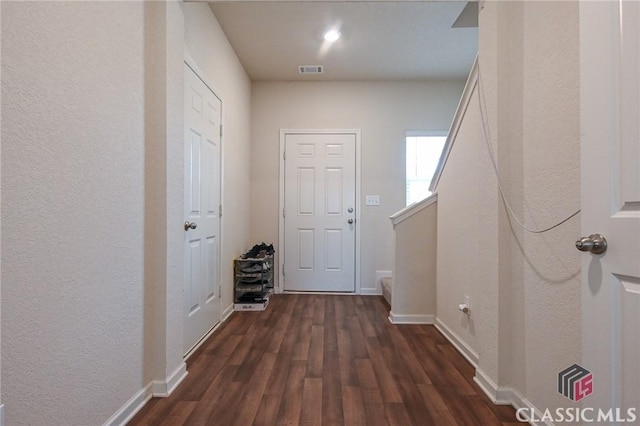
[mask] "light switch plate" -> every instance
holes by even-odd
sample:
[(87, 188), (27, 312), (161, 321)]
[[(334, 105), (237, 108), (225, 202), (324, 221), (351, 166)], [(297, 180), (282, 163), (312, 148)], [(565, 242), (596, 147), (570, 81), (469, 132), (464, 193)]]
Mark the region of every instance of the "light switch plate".
[(369, 206), (379, 206), (380, 204), (380, 196), (378, 195), (366, 195), (366, 205)]

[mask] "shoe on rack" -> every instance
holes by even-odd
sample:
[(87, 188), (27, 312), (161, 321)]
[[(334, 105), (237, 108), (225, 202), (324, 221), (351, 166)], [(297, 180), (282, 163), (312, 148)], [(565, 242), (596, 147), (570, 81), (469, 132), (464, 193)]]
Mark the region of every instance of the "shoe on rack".
[[(263, 242), (262, 243), (254, 245), (251, 250), (250, 250), (242, 256), (244, 259), (248, 259), (263, 258), (269, 255), (273, 255), (275, 252), (275, 250), (272, 243), (268, 245)], [(264, 252), (264, 255), (261, 253)]]
[(239, 268), (242, 273), (257, 273), (262, 272), (263, 268), (261, 264), (257, 263), (255, 263), (255, 264)]

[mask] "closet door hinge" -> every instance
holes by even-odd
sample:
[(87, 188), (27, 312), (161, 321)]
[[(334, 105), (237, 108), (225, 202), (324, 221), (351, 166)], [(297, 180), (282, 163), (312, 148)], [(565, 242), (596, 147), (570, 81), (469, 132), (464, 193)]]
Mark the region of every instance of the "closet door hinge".
[(221, 286), (219, 286), (218, 293), (218, 298), (221, 298)]
[(284, 278), (285, 274), (285, 265), (283, 262), (282, 267), (282, 275)]
[(219, 206), (219, 217), (222, 217), (223, 212), (222, 205), (221, 203)]
[(282, 215), (283, 213), (283, 218), (286, 217), (286, 213), (284, 208), (283, 207), (283, 211)]
[(221, 138), (223, 135), (223, 125), (221, 124), (219, 128), (219, 134)]
[(283, 154), (283, 160), (286, 160), (286, 151), (284, 151)]

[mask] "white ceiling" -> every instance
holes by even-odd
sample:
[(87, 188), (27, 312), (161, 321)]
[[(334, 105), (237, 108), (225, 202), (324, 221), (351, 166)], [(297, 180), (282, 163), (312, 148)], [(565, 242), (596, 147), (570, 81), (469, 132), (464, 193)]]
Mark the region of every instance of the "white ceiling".
[[(477, 50), (477, 28), (451, 28), (466, 5), (466, 1), (313, 1), (230, 1), (209, 3), (211, 8), (243, 65), (252, 80), (290, 81), (299, 80), (396, 80), (463, 79), (468, 75)], [(323, 44), (323, 33), (333, 27), (338, 27), (343, 36), (327, 49)], [(324, 65), (324, 75), (298, 75), (298, 65)]]

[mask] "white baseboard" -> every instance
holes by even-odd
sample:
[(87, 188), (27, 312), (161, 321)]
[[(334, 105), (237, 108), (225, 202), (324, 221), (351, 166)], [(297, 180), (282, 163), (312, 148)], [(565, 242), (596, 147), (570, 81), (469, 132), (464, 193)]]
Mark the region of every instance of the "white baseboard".
[(355, 296), (359, 295), (359, 293), (353, 292), (335, 292), (313, 291), (307, 291), (289, 290), (285, 290), (287, 289), (283, 290), (283, 294), (287, 294), (310, 295), (327, 295), (350, 296)]
[[(474, 381), (492, 401), (496, 405), (512, 405), (516, 410), (525, 408), (528, 413), (535, 412), (535, 419), (542, 419), (542, 412), (535, 407), (529, 400), (525, 398), (517, 391), (509, 387), (505, 387), (497, 386), (495, 382), (491, 379), (480, 369), (476, 367), (476, 372), (474, 377)], [(529, 424), (533, 426), (553, 426), (553, 423), (538, 421), (530, 421)]]
[(512, 394), (513, 390), (509, 388), (500, 387), (485, 373), (480, 368), (476, 368), (473, 380), (478, 385), (494, 404), (499, 405), (511, 405), (512, 399)]
[(186, 369), (186, 363), (182, 362), (167, 379), (163, 381), (159, 381), (155, 380), (151, 382), (151, 391), (153, 397), (168, 397), (175, 389), (184, 379), (188, 373)]
[[(462, 355), (474, 366), (475, 372), (474, 381), (494, 404), (499, 405), (511, 405), (517, 410), (521, 408), (526, 408), (529, 412), (533, 411), (538, 419), (542, 418), (542, 413), (528, 400), (522, 396), (519, 392), (509, 387), (498, 386), (483, 370), (478, 367), (479, 361), (479, 355), (474, 351), (458, 336), (437, 317), (434, 326), (446, 337), (457, 350)], [(553, 426), (551, 423), (529, 422), (533, 426)]]
[(163, 381), (157, 380), (152, 381), (139, 391), (128, 401), (108, 420), (104, 424), (104, 426), (124, 426), (137, 414), (152, 397), (165, 397), (169, 396), (188, 374), (186, 370), (186, 365), (183, 361), (174, 371), (174, 372)]
[(153, 383), (150, 383), (139, 391), (105, 422), (103, 426), (124, 426), (133, 418), (152, 397), (151, 387)]
[(434, 323), (436, 328), (440, 333), (444, 335), (457, 350), (464, 356), (467, 361), (471, 363), (474, 368), (478, 368), (479, 355), (471, 348), (458, 336), (447, 326), (438, 318), (436, 318)]
[[(165, 380), (153, 380), (139, 391), (116, 412), (103, 426), (119, 426), (124, 425), (135, 416), (136, 413), (153, 397), (168, 397), (175, 390), (188, 374), (186, 364), (183, 360), (176, 368)], [(193, 354), (197, 348), (213, 334), (219, 327), (223, 323), (228, 319), (233, 312), (233, 304), (224, 310), (222, 320), (215, 326), (207, 334), (189, 354)], [(0, 411), (0, 416), (2, 416), (2, 411)]]
[(0, 426), (4, 426), (5, 422), (5, 408), (4, 404), (0, 404)]
[(434, 324), (435, 316), (433, 315), (422, 314), (418, 315), (411, 315), (395, 314), (392, 310), (389, 314), (389, 321), (393, 324)]
[(375, 280), (372, 287), (360, 287), (360, 295), (382, 295), (382, 284), (381, 282), (382, 278), (391, 277), (392, 275), (392, 271), (384, 270), (375, 271)]
[(554, 426), (554, 424), (550, 422), (539, 420), (543, 417), (543, 413), (538, 409), (527, 399), (522, 397), (519, 393), (514, 391), (515, 394), (511, 405), (517, 410), (521, 408), (526, 408), (528, 412), (532, 412), (535, 413), (535, 417), (534, 421), (529, 421), (530, 426)]
[(185, 361), (189, 359), (197, 350), (203, 344), (210, 338), (212, 334), (216, 332), (221, 325), (229, 318), (234, 311), (234, 305), (232, 304), (223, 311), (222, 317), (220, 321), (205, 335), (185, 354), (184, 359)]
[[(435, 321), (435, 326), (451, 343), (458, 351), (462, 355), (474, 366), (475, 372), (474, 381), (494, 404), (499, 405), (511, 405), (517, 410), (522, 408), (534, 413), (536, 419), (542, 419), (542, 412), (535, 407), (529, 400), (525, 398), (515, 389), (508, 387), (498, 386), (483, 370), (478, 367), (479, 363), (479, 355), (474, 351), (458, 336), (437, 317)], [(528, 423), (533, 426), (554, 426), (551, 422), (533, 421)]]
[(224, 310), (222, 316), (221, 323), (224, 323), (231, 315), (234, 311), (234, 304), (232, 303)]

